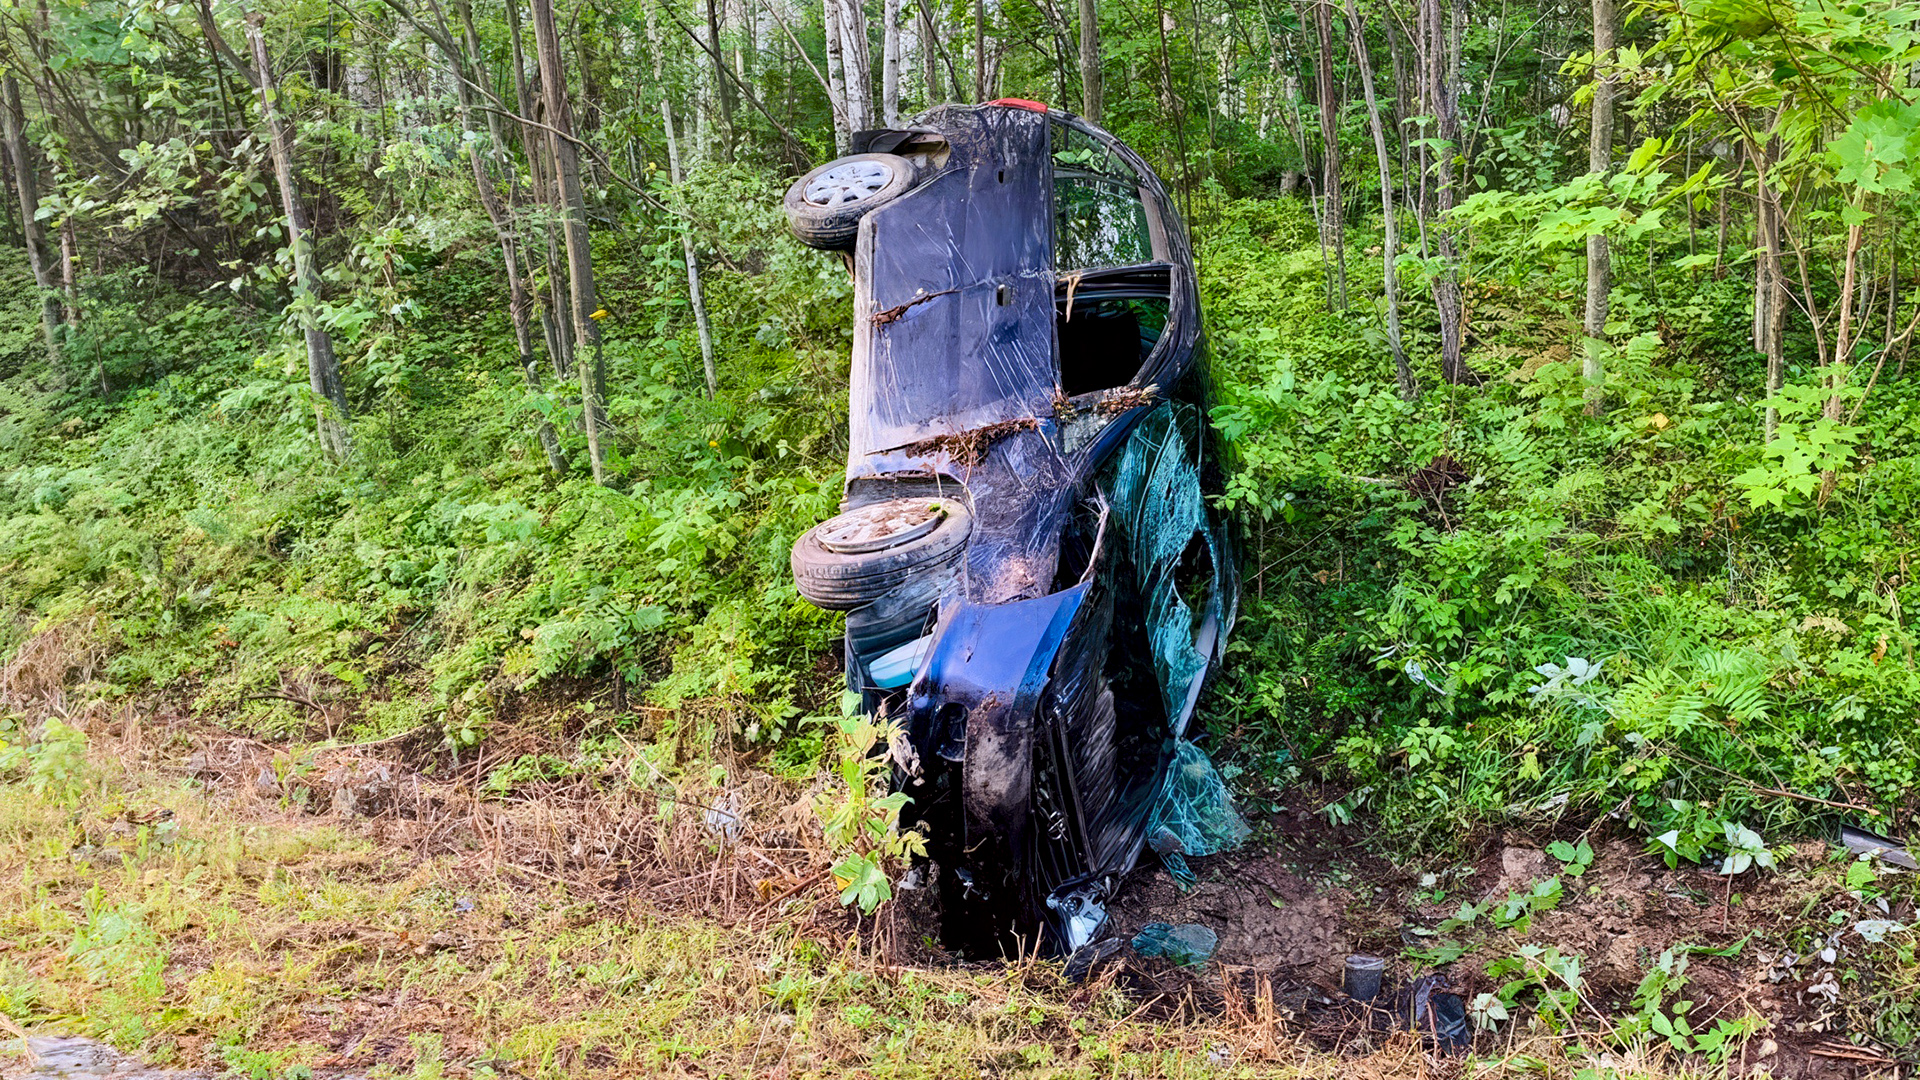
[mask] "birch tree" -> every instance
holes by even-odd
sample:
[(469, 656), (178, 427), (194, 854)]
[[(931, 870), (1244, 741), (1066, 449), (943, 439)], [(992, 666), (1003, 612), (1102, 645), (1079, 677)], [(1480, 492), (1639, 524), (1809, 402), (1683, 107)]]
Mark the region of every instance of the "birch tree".
[[(690, 306), (694, 315), (703, 362), (704, 381), (706, 396), (711, 399), (717, 394), (717, 376), (712, 329), (706, 306), (698, 258), (690, 224), (684, 214), (684, 208), (677, 208), (674, 225), (679, 234), (688, 281)], [(661, 87), (659, 106), (669, 158), (669, 178), (677, 193), (683, 182), (680, 150), (670, 95), (664, 83)], [(650, 11), (648, 18), (648, 32), (657, 49), (661, 46), (656, 22)]]
[[(1584, 349), (1582, 372), (1585, 388), (1585, 410), (1588, 415), (1599, 415), (1605, 408), (1604, 370), (1605, 330), (1608, 312), (1610, 284), (1610, 257), (1608, 237), (1597, 231), (1588, 236), (1586, 244), (1586, 293), (1583, 323)], [(1603, 174), (1611, 168), (1611, 145), (1613, 133), (1615, 80), (1611, 70), (1618, 20), (1615, 0), (1592, 0), (1594, 76), (1588, 168), (1590, 174)]]
[(829, 0), (839, 6), (838, 17), (849, 128), (854, 132), (875, 128), (872, 96), (872, 65), (867, 22), (862, 4), (857, 0)]
[(1104, 104), (1104, 93), (1097, 14), (1097, 0), (1078, 0), (1079, 18), (1078, 55), (1082, 92), (1082, 116), (1092, 123), (1100, 125)]
[(1408, 401), (1416, 400), (1419, 392), (1404, 349), (1400, 316), (1396, 262), (1398, 251), (1398, 233), (1389, 153), (1382, 114), (1377, 98), (1364, 24), (1358, 12), (1355, 0), (1347, 0), (1347, 11), (1356, 65), (1359, 71), (1377, 161), (1383, 217), (1382, 259), (1387, 335), (1401, 397)]
[(1316, 68), (1317, 92), (1322, 138), (1322, 242), (1332, 253), (1332, 270), (1329, 291), (1332, 310), (1344, 310), (1347, 305), (1344, 241), (1343, 198), (1341, 187), (1338, 135), (1340, 109), (1333, 65), (1332, 0), (1314, 0), (1313, 9), (1318, 45)]
[(22, 235), (32, 277), (40, 296), (41, 318), (46, 349), (50, 360), (58, 367), (61, 354), (61, 315), (58, 287), (50, 259), (45, 221), (39, 217), (40, 201), (36, 168), (26, 136), (26, 119), (16, 78), (10, 73), (0, 79), (0, 93), (4, 93), (4, 101), (0, 101), (0, 123), (4, 123), (4, 133), (7, 152), (12, 162), (16, 193), (21, 213)]
[(338, 359), (329, 333), (319, 322), (317, 310), (322, 274), (312, 247), (311, 224), (293, 172), (294, 137), (280, 115), (277, 83), (264, 37), (262, 15), (247, 15), (244, 28), (252, 59), (250, 64), (238, 56), (225, 41), (214, 20), (209, 0), (201, 0), (198, 16), (209, 45), (253, 86), (266, 130), (269, 153), (280, 194), (288, 247), (293, 265), (293, 313), (305, 339), (310, 387), (314, 398), (317, 437), (323, 451), (331, 460), (343, 460), (351, 453), (351, 418)]
[(1450, 383), (1465, 383), (1474, 378), (1464, 363), (1461, 298), (1458, 276), (1458, 256), (1451, 227), (1445, 219), (1454, 206), (1454, 158), (1460, 135), (1457, 99), (1457, 81), (1449, 77), (1458, 64), (1449, 62), (1459, 37), (1450, 33), (1439, 0), (1420, 0), (1421, 48), (1424, 70), (1424, 93), (1427, 112), (1435, 118), (1434, 132), (1438, 145), (1430, 160), (1434, 178), (1430, 230), (1441, 269), (1431, 276), (1431, 291), (1441, 328), (1443, 377)]
[(841, 28), (841, 0), (823, 0), (823, 31), (826, 66), (826, 89), (833, 117), (837, 153), (844, 154), (849, 150), (851, 133), (858, 128), (852, 123), (844, 59), (844, 43)]
[(902, 57), (902, 46), (900, 20), (901, 0), (883, 0), (883, 35), (882, 122), (887, 128), (897, 128), (900, 124), (900, 72)]

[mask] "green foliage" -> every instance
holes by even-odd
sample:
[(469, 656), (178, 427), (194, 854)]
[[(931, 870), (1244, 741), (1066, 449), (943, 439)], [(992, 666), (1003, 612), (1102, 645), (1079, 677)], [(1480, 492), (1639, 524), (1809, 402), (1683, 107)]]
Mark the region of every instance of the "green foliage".
[(1711, 1065), (1721, 1065), (1732, 1057), (1750, 1036), (1763, 1029), (1768, 1022), (1757, 1015), (1710, 1018), (1713, 1024), (1696, 1029), (1689, 1015), (1695, 1003), (1681, 997), (1688, 982), (1689, 948), (1682, 946), (1665, 949), (1651, 965), (1637, 987), (1630, 1006), (1615, 1027), (1614, 1037), (1625, 1044), (1643, 1038), (1664, 1043), (1679, 1054), (1702, 1054)]
[[(1487, 975), (1500, 983), (1492, 993), (1502, 1015), (1524, 1001), (1530, 1005), (1536, 1019), (1550, 1031), (1562, 1031), (1577, 1028), (1576, 1013), (1580, 1010), (1586, 982), (1583, 970), (1584, 957), (1562, 953), (1558, 947), (1522, 944), (1511, 955), (1488, 965)], [(1482, 1003), (1477, 1012), (1490, 1018), (1497, 1014), (1488, 1003)]]
[[(1920, 598), (1898, 567), (1914, 553), (1895, 506), (1913, 491), (1913, 386), (1884, 380), (1862, 411), (1859, 386), (1840, 390), (1841, 421), (1826, 419), (1832, 388), (1801, 367), (1774, 401), (1754, 391), (1741, 300), (1667, 254), (1686, 247), (1671, 213), (1646, 230), (1614, 233), (1624, 265), (1609, 325), (1609, 414), (1587, 418), (1566, 309), (1583, 288), (1579, 229), (1543, 242), (1537, 226), (1565, 191), (1535, 203), (1508, 193), (1480, 202), (1466, 295), (1475, 315), (1467, 360), (1487, 377), (1482, 386), (1451, 388), (1439, 380), (1427, 298), (1402, 292), (1422, 402), (1400, 400), (1386, 351), (1325, 314), (1311, 247), (1287, 249), (1233, 223), (1206, 235), (1206, 298), (1222, 384), (1215, 421), (1236, 463), (1224, 501), (1245, 523), (1248, 605), (1234, 647), (1242, 662), (1218, 721), (1242, 725), (1252, 763), (1283, 747), (1350, 791), (1329, 814), (1374, 813), (1399, 840), (1445, 847), (1472, 822), (1582, 820), (1617, 810), (1672, 860), (1762, 855), (1755, 837), (1803, 827), (1820, 809), (1760, 789), (1871, 803), (1896, 814), (1920, 798), (1920, 744), (1907, 717), (1920, 703), (1910, 632), (1895, 613)], [(1613, 177), (1646, 177), (1642, 209), (1673, 193), (1654, 156)], [(1775, 441), (1761, 445), (1761, 409), (1780, 410)], [(1838, 482), (1824, 506), (1818, 492), (1828, 469)]]
[(36, 738), (17, 744), (10, 743), (4, 729), (0, 729), (0, 778), (17, 779), (36, 794), (57, 802), (70, 803), (77, 800), (84, 785), (87, 766), (87, 739), (85, 733), (57, 719), (48, 718)]
[(834, 786), (816, 797), (815, 806), (829, 848), (839, 855), (832, 872), (843, 905), (854, 906), (869, 916), (893, 897), (890, 871), (905, 864), (910, 857), (926, 855), (925, 841), (916, 831), (899, 831), (899, 817), (910, 798), (903, 792), (888, 792), (890, 767), (888, 756), (874, 754), (876, 745), (888, 745), (904, 736), (898, 726), (877, 722), (857, 712), (859, 697), (848, 693), (832, 742)]
[[(274, 735), (309, 732), (318, 714), (278, 696), (291, 678), (310, 699), (341, 699), (347, 735), (380, 736), (431, 723), (457, 748), (483, 739), (505, 696), (614, 671), (639, 694), (671, 709), (690, 701), (723, 703), (724, 728), (750, 742), (770, 742), (819, 707), (811, 673), (837, 631), (796, 596), (785, 568), (791, 538), (829, 512), (837, 495), (840, 418), (813, 403), (844, 379), (845, 276), (786, 237), (771, 180), (740, 168), (696, 169), (685, 199), (704, 227), (750, 270), (708, 269), (709, 302), (720, 312), (727, 393), (704, 401), (681, 270), (650, 265), (658, 251), (611, 244), (599, 254), (614, 285), (605, 290), (617, 481), (611, 489), (547, 473), (532, 431), (540, 415), (554, 416), (569, 456), (580, 461), (581, 438), (564, 413), (534, 409), (512, 360), (512, 338), (489, 290), (496, 263), (443, 251), (415, 230), (374, 233), (338, 266), (343, 298), (330, 307), (352, 395), (376, 403), (360, 416), (359, 453), (339, 471), (316, 467), (304, 374), (276, 343), (272, 319), (252, 319), (220, 297), (190, 298), (136, 273), (92, 279), (89, 314), (68, 354), (101, 355), (118, 392), (109, 404), (88, 396), (85, 382), (38, 390), (43, 355), (30, 348), (0, 391), (17, 404), (0, 423), (0, 610), (51, 627), (84, 612), (105, 612), (108, 694), (191, 683), (195, 708)], [(12, 278), (7, 325), (34, 328), (38, 312)], [(765, 199), (740, 201), (741, 184), (768, 192)], [(564, 404), (564, 390), (534, 400)]]
[(1861, 387), (1844, 387), (1838, 391), (1814, 385), (1795, 384), (1783, 387), (1779, 395), (1762, 404), (1775, 409), (1781, 419), (1773, 438), (1764, 444), (1761, 462), (1732, 479), (1752, 508), (1804, 508), (1812, 504), (1823, 475), (1849, 468), (1866, 429), (1823, 415), (1824, 405), (1831, 400), (1846, 403), (1861, 398)]
[(1555, 841), (1547, 846), (1548, 853), (1564, 864), (1563, 869), (1569, 876), (1577, 878), (1583, 876), (1594, 860), (1595, 853), (1589, 842), (1583, 836), (1577, 845), (1564, 841)]

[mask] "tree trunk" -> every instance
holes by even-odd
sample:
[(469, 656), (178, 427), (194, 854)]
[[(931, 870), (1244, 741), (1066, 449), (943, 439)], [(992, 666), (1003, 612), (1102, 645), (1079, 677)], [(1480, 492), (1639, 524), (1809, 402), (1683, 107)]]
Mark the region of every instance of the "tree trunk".
[[(711, 400), (717, 394), (717, 376), (711, 323), (705, 303), (702, 281), (690, 221), (679, 214), (685, 212), (683, 206), (677, 208), (676, 220), (687, 273), (690, 305), (695, 318), (703, 362), (704, 385), (707, 398)], [(681, 158), (670, 96), (664, 84), (661, 88), (660, 108), (670, 167), (669, 176), (678, 196), (682, 178)], [(659, 39), (655, 20), (650, 12), (648, 16), (648, 35), (658, 49)]]
[(889, 128), (898, 128), (900, 124), (900, 72), (902, 56), (900, 17), (901, 0), (883, 0), (882, 123)]
[(531, 0), (536, 53), (546, 111), (554, 183), (563, 222), (575, 344), (592, 352), (577, 363), (582, 391), (582, 415), (593, 479), (602, 485), (607, 481), (605, 447), (601, 444), (605, 377), (599, 323), (595, 317), (598, 307), (584, 197), (567, 98), (567, 86), (551, 0)]
[(1347, 305), (1347, 294), (1344, 249), (1343, 198), (1341, 190), (1338, 136), (1339, 108), (1338, 94), (1334, 79), (1333, 46), (1331, 30), (1332, 0), (1314, 0), (1314, 17), (1319, 46), (1317, 60), (1317, 93), (1323, 141), (1322, 188), (1323, 211), (1321, 218), (1324, 244), (1333, 254), (1332, 310), (1344, 310)]
[(934, 35), (935, 29), (928, 9), (923, 0), (917, 5), (919, 22), (917, 35), (923, 70), (922, 75), (925, 98), (921, 105), (925, 108), (931, 108), (940, 103), (944, 97), (939, 72), (938, 44)]
[[(705, 302), (698, 260), (689, 222), (683, 219), (678, 222), (680, 237), (687, 273), (690, 303), (695, 318), (702, 358), (706, 397), (711, 399), (717, 394), (717, 377), (712, 330)], [(680, 156), (669, 97), (663, 92), (661, 100), (661, 111), (669, 156), (670, 178), (677, 189), (681, 182)]]
[(1355, 0), (1346, 0), (1354, 51), (1354, 62), (1359, 71), (1377, 159), (1383, 215), (1383, 277), (1388, 341), (1402, 398), (1408, 401), (1416, 400), (1419, 392), (1404, 349), (1398, 297), (1396, 261), (1398, 238), (1391, 165), (1383, 118), (1377, 100), (1364, 24), (1359, 15)]
[(852, 128), (843, 51), (843, 39), (840, 24), (841, 0), (823, 0), (823, 28), (828, 90), (835, 129), (835, 150), (842, 155), (849, 151)]
[[(1605, 411), (1604, 360), (1606, 346), (1605, 332), (1609, 303), (1610, 277), (1610, 254), (1608, 237), (1596, 234), (1588, 236), (1586, 258), (1586, 292), (1582, 370), (1586, 415), (1598, 416)], [(1589, 153), (1589, 173), (1604, 174), (1611, 168), (1611, 146), (1613, 134), (1615, 78), (1607, 69), (1612, 65), (1618, 22), (1615, 0), (1592, 0), (1595, 81), (1593, 91)]]
[(17, 81), (12, 74), (0, 78), (0, 92), (4, 92), (4, 101), (0, 101), (0, 119), (3, 123), (7, 150), (13, 162), (15, 186), (21, 213), (23, 238), (33, 279), (41, 297), (41, 315), (45, 344), (49, 359), (58, 371), (61, 354), (61, 322), (58, 288), (51, 265), (45, 222), (37, 218), (39, 203), (36, 172), (25, 135), (25, 116)]
[(985, 19), (984, 0), (974, 0), (973, 9), (973, 44), (974, 74), (973, 103), (981, 103), (987, 101), (987, 77)]
[(255, 86), (268, 134), (270, 152), (286, 218), (288, 245), (294, 262), (294, 307), (306, 341), (310, 386), (316, 398), (316, 427), (323, 451), (333, 460), (342, 460), (352, 451), (348, 425), (351, 419), (339, 365), (329, 333), (319, 325), (313, 308), (317, 305), (321, 276), (311, 249), (310, 223), (299, 193), (292, 166), (294, 148), (292, 135), (280, 118), (277, 108), (278, 93), (258, 14), (246, 19), (246, 32), (253, 58)]
[(706, 0), (706, 15), (710, 46), (710, 58), (713, 68), (717, 99), (720, 107), (722, 122), (726, 129), (723, 153), (725, 160), (733, 160), (737, 135), (735, 127), (735, 100), (734, 89), (725, 69), (724, 53), (721, 47), (720, 26), (716, 0)]
[[(78, 331), (82, 322), (82, 311), (77, 281), (79, 256), (76, 224), (69, 215), (63, 222), (60, 232), (60, 283), (62, 302), (62, 320), (69, 336)], [(110, 396), (110, 385), (104, 369), (104, 353), (96, 347), (93, 351), (93, 373), (95, 382), (103, 399)]]
[(875, 128), (872, 98), (872, 65), (867, 22), (860, 0), (837, 0), (840, 6), (839, 27), (842, 44), (843, 74), (848, 111), (848, 123), (852, 133)]
[[(1824, 363), (1825, 373), (1824, 380), (1828, 393), (1822, 408), (1823, 419), (1838, 424), (1845, 418), (1844, 400), (1840, 393), (1848, 382), (1849, 361), (1855, 340), (1854, 326), (1859, 257), (1864, 227), (1861, 222), (1849, 226), (1833, 351)], [(1838, 473), (1829, 468), (1823, 472), (1816, 504), (1824, 506), (1837, 486)], [(1865, 193), (1854, 196), (1851, 207), (1857, 216), (1863, 208)]]
[(1457, 255), (1450, 226), (1444, 220), (1454, 205), (1453, 161), (1460, 134), (1455, 83), (1448, 80), (1450, 42), (1457, 41), (1443, 20), (1440, 0), (1421, 0), (1426, 76), (1427, 111), (1436, 118), (1436, 135), (1440, 144), (1433, 156), (1435, 203), (1431, 232), (1443, 270), (1432, 277), (1431, 290), (1441, 328), (1443, 377), (1451, 384), (1468, 383), (1475, 378), (1463, 360), (1461, 295), (1457, 275)]
[(1082, 116), (1091, 123), (1100, 125), (1104, 104), (1104, 94), (1096, 0), (1079, 0), (1079, 65), (1082, 88)]
[(1403, 202), (1411, 201), (1412, 191), (1408, 178), (1412, 172), (1408, 144), (1407, 122), (1411, 114), (1407, 71), (1404, 53), (1400, 45), (1400, 32), (1396, 15), (1390, 13), (1382, 22), (1389, 50), (1394, 82), (1394, 117), (1395, 147), (1401, 171), (1401, 186)]
[[(449, 52), (446, 57), (454, 80), (463, 131), (470, 133), (467, 142), (469, 164), (479, 200), (493, 227), (501, 253), (508, 289), (508, 311), (524, 381), (531, 392), (540, 393), (543, 388), (532, 332), (532, 300), (522, 271), (519, 234), (513, 206), (501, 200), (477, 141), (470, 136), (476, 133), (471, 89), (486, 77), (481, 66), (470, 59), (478, 56), (478, 36), (468, 20), (465, 26), (468, 52)], [(565, 476), (567, 463), (554, 428), (546, 417), (539, 419), (536, 433), (550, 468), (556, 476)], [(489, 123), (490, 156), (498, 168), (511, 178), (515, 175), (510, 162), (506, 162), (497, 124)], [(464, 4), (460, 14), (467, 15)]]
[[(1756, 168), (1756, 247), (1760, 249), (1755, 278), (1754, 348), (1766, 356), (1766, 397), (1770, 399), (1778, 394), (1784, 379), (1784, 325), (1788, 296), (1783, 264), (1782, 211), (1779, 193), (1773, 188), (1772, 167), (1780, 145), (1774, 137), (1762, 148), (1748, 147)], [(1778, 411), (1769, 405), (1764, 416), (1763, 439), (1771, 442), (1777, 429)]]
[[(541, 303), (539, 317), (555, 377), (564, 381), (572, 376), (572, 338), (567, 329), (571, 322), (559, 314), (567, 308), (561, 293), (562, 272), (557, 240), (551, 227), (540, 228), (547, 279), (546, 289), (535, 288)], [(549, 155), (542, 152), (550, 145), (549, 133), (531, 124), (524, 124), (521, 135), (532, 182), (532, 199), (538, 206), (553, 206), (557, 201), (552, 192)], [(526, 76), (526, 64), (518, 1), (506, 3), (517, 106), (521, 116), (532, 119), (541, 111), (540, 104)]]

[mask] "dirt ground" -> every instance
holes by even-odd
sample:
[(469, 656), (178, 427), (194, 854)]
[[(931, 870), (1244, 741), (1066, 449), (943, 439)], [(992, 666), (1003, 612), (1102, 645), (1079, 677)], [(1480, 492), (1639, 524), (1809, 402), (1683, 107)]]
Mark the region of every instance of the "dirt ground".
[[(130, 858), (135, 832), (169, 820), (142, 801), (168, 790), (189, 834), (219, 826), (262, 838), (319, 826), (366, 850), (326, 856), (355, 889), (393, 892), (362, 917), (220, 942), (192, 921), (174, 928), (165, 978), (174, 990), (264, 951), (282, 964), (323, 950), (340, 969), (308, 988), (284, 986), (269, 1043), (332, 1048), (315, 1065), (350, 1068), (409, 1059), (408, 1025), (428, 1024), (470, 1056), (487, 1052), (488, 1039), (451, 1021), (506, 958), (504, 941), (557, 919), (538, 941), (573, 942), (577, 921), (603, 919), (567, 964), (528, 967), (528, 999), (591, 1018), (606, 991), (567, 973), (606, 963), (607, 943), (651, 922), (727, 935), (734, 952), (769, 951), (707, 975), (702, 1008), (675, 1014), (706, 1039), (725, 1035), (700, 1017), (756, 1000), (748, 1045), (723, 1051), (760, 1066), (788, 1014), (769, 1003), (765, 965), (815, 953), (888, 986), (952, 986), (954, 1057), (970, 1061), (1008, 1039), (995, 1010), (969, 1011), (986, 985), (1047, 1017), (1035, 1032), (1069, 1061), (1086, 1036), (1072, 1025), (1114, 989), (1125, 995), (1112, 1028), (1136, 1047), (1230, 1047), (1230, 1061), (1313, 1061), (1312, 1075), (1438, 1075), (1416, 1039), (1358, 1011), (1341, 993), (1341, 967), (1352, 952), (1387, 958), (1387, 1000), (1430, 969), (1407, 957), (1449, 940), (1458, 956), (1436, 970), (1465, 999), (1497, 988), (1484, 971), (1525, 944), (1583, 956), (1585, 1014), (1576, 1033), (1532, 1025), (1526, 1008), (1475, 1042), (1478, 1076), (1525, 1074), (1529, 1041), (1602, 1050), (1646, 972), (1667, 949), (1692, 949), (1686, 991), (1696, 1028), (1753, 1015), (1767, 1022), (1726, 1067), (1731, 1076), (1911, 1079), (1920, 1051), (1865, 1039), (1878, 977), (1853, 927), (1864, 917), (1914, 923), (1911, 899), (1878, 911), (1836, 884), (1836, 864), (1822, 842), (1802, 843), (1775, 868), (1728, 879), (1700, 867), (1669, 868), (1633, 837), (1588, 834), (1596, 857), (1583, 876), (1569, 876), (1544, 846), (1579, 835), (1486, 835), (1469, 865), (1399, 865), (1373, 852), (1364, 826), (1335, 826), (1306, 808), (1326, 804), (1325, 792), (1288, 792), (1291, 809), (1251, 820), (1255, 836), (1240, 852), (1190, 860), (1199, 881), (1183, 894), (1153, 859), (1129, 875), (1111, 911), (1111, 932), (1128, 939), (1148, 922), (1203, 923), (1220, 935), (1214, 961), (1196, 970), (1124, 955), (1072, 988), (1049, 965), (964, 962), (940, 954), (932, 890), (907, 890), (875, 920), (860, 920), (837, 903), (809, 793), (748, 767), (714, 788), (639, 791), (620, 781), (635, 765), (530, 785), (509, 800), (478, 797), (479, 777), (518, 749), (504, 745), (455, 766), (413, 741), (298, 752), (211, 730), (185, 719), (126, 721), (92, 723), (95, 756), (161, 785), (108, 800), (67, 827), (77, 844), (53, 869), (73, 906), (94, 870)], [(1437, 931), (1461, 906), (1524, 892), (1562, 873), (1563, 898), (1524, 927)], [(405, 1020), (373, 969), (394, 954), (445, 985), (408, 1008), (429, 1020)], [(816, 1017), (811, 1054), (875, 1053), (860, 1014)], [(278, 926), (301, 909), (252, 911), (265, 855), (235, 862), (230, 903), (263, 926)], [(591, 1064), (605, 1034), (576, 1021), (551, 1068)], [(351, 1024), (315, 1013), (348, 975), (366, 982)], [(58, 975), (64, 944), (52, 936), (17, 952)], [(177, 1061), (210, 1062), (205, 1033), (179, 1040)], [(335, 873), (289, 856), (286, 880)], [(773, 940), (867, 945), (844, 954)], [(720, 832), (704, 810), (722, 800), (732, 808)], [(690, 944), (683, 964), (713, 963)], [(455, 956), (473, 973), (439, 972)], [(413, 897), (446, 892), (428, 911)], [(1678, 1075), (1659, 1065), (1630, 1075)]]
[[(1844, 929), (1860, 918), (1884, 918), (1911, 925), (1915, 914), (1910, 900), (1881, 911), (1834, 886), (1827, 844), (1803, 841), (1773, 872), (1749, 873), (1734, 882), (1706, 867), (1672, 868), (1627, 838), (1591, 836), (1596, 858), (1582, 876), (1565, 875), (1560, 905), (1535, 915), (1524, 932), (1476, 927), (1447, 936), (1432, 932), (1463, 903), (1504, 899), (1564, 870), (1541, 846), (1555, 837), (1488, 836), (1474, 865), (1434, 870), (1398, 866), (1365, 851), (1362, 829), (1336, 827), (1305, 811), (1285, 811), (1266, 820), (1244, 851), (1192, 860), (1199, 882), (1185, 894), (1151, 861), (1129, 876), (1111, 912), (1113, 933), (1128, 938), (1149, 922), (1202, 923), (1220, 935), (1215, 967), (1224, 979), (1271, 978), (1276, 999), (1294, 1002), (1306, 1033), (1322, 1044), (1350, 1040), (1357, 1026), (1339, 991), (1346, 956), (1358, 952), (1388, 959), (1387, 990), (1434, 970), (1466, 998), (1498, 988), (1482, 973), (1522, 944), (1549, 946), (1584, 958), (1585, 997), (1603, 1021), (1627, 1011), (1646, 972), (1669, 948), (1689, 952), (1685, 993), (1694, 1030), (1752, 1014), (1769, 1023), (1728, 1066), (1730, 1075), (1807, 1078), (1900, 1077), (1920, 1075), (1920, 1048), (1887, 1046), (1850, 1035), (1849, 1000), (1864, 979), (1848, 962), (1863, 943)], [(1406, 959), (1407, 951), (1450, 939), (1466, 948), (1457, 960), (1432, 968)], [(1491, 1052), (1502, 1037), (1483, 1033), (1475, 1049)]]

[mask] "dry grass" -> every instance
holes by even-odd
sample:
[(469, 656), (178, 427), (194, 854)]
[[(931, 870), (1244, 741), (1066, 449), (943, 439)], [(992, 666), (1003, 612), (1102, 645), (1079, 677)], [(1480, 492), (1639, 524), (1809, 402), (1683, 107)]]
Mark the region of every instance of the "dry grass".
[(82, 693), (80, 706), (69, 708), (71, 688), (88, 686), (105, 661), (109, 650), (99, 636), (99, 621), (96, 613), (85, 612), (30, 633), (0, 668), (0, 708), (30, 715), (52, 715), (73, 723), (77, 711), (83, 718), (106, 713), (106, 703)]
[[(275, 1080), (302, 1066), (382, 1070), (397, 1076), (1081, 1076), (1425, 1078), (1557, 1075), (1598, 1062), (1567, 1037), (1519, 1036), (1485, 1059), (1438, 1058), (1413, 1039), (1311, 1015), (1259, 974), (1228, 969), (1203, 976), (1111, 968), (1077, 987), (1044, 961), (913, 967), (902, 959), (930, 955), (903, 904), (863, 921), (836, 904), (810, 789), (744, 766), (689, 766), (672, 736), (601, 755), (594, 770), (484, 794), (488, 773), (541, 746), (498, 743), (490, 753), (453, 762), (420, 732), (369, 745), (276, 745), (123, 707), (69, 708), (65, 688), (85, 682), (101, 658), (89, 622), (75, 620), (33, 636), (0, 675), (17, 720), (57, 716), (90, 736), (87, 766), (51, 787), (0, 775), (0, 1016), (36, 1032), (95, 1036), (162, 1063), (226, 1066), (238, 1075)], [(1657, 1062), (1604, 1062), (1614, 1076), (1664, 1076)]]
[[(403, 1076), (1216, 1076), (1407, 1078), (1560, 1074), (1583, 1060), (1564, 1040), (1529, 1035), (1484, 1062), (1435, 1057), (1409, 1037), (1316, 1029), (1277, 1001), (1271, 985), (1232, 971), (1199, 979), (1169, 975), (1149, 987), (1114, 972), (1072, 987), (1046, 962), (917, 968), (891, 962), (873, 933), (834, 903), (805, 792), (754, 772), (710, 783), (651, 776), (641, 751), (599, 776), (552, 782), (502, 800), (477, 798), (470, 769), (434, 780), (402, 765), (408, 745), (295, 751), (197, 728), (152, 726), (126, 717), (93, 725), (92, 767), (69, 801), (10, 788), (0, 813), (0, 1011), (32, 1029), (98, 1035), (162, 1061), (229, 1065), (249, 1075), (277, 1076), (293, 1065), (389, 1068)], [(723, 797), (740, 822), (733, 840), (717, 838), (706, 814)], [(1660, 1075), (1657, 1065), (1621, 1063), (1618, 1075)]]

